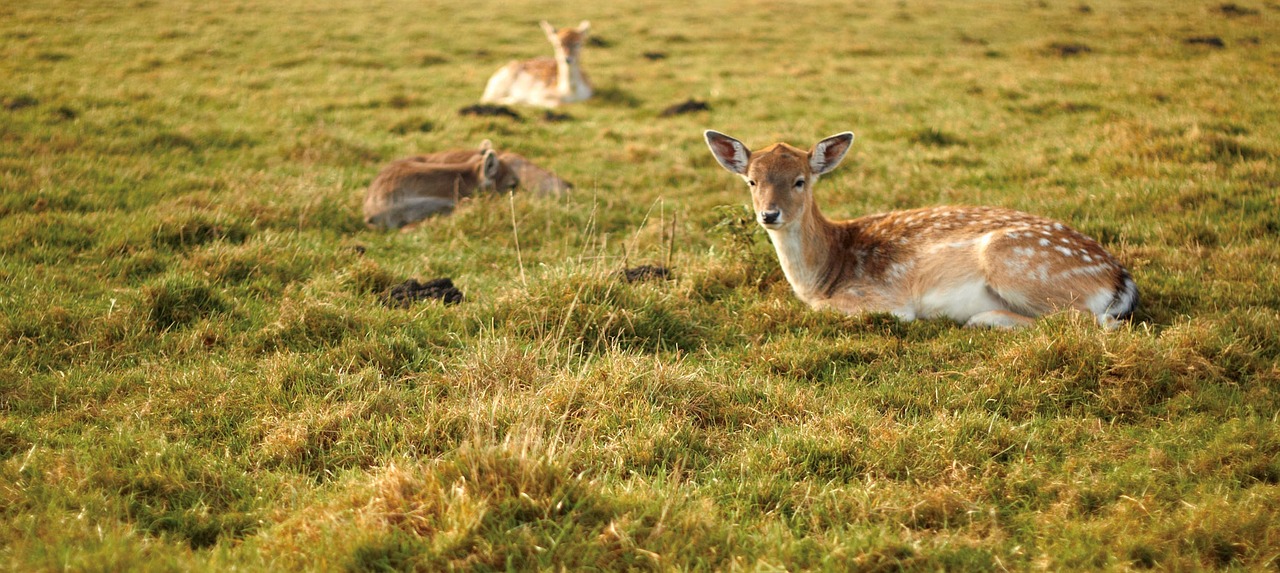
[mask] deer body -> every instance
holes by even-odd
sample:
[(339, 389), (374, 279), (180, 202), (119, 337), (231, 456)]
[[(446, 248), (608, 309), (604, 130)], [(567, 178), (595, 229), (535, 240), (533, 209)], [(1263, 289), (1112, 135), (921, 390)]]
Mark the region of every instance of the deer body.
[(813, 308), (832, 308), (846, 313), (889, 312), (904, 320), (945, 317), (970, 326), (1014, 327), (1031, 323), (1034, 318), (1056, 310), (1075, 309), (1091, 313), (1104, 327), (1130, 316), (1138, 302), (1137, 287), (1127, 271), (1095, 241), (1057, 221), (1007, 209), (987, 207), (939, 207), (890, 212), (841, 221), (827, 220), (811, 197), (814, 182), (841, 162), (854, 136), (847, 132), (821, 141), (809, 152), (780, 143), (753, 154), (739, 141), (710, 130), (705, 136), (719, 163), (743, 177), (752, 188), (757, 217), (774, 244), (782, 270), (797, 296)]
[(555, 52), (554, 59), (545, 57), (522, 61), (512, 61), (492, 75), (481, 98), (482, 102), (504, 104), (526, 104), (551, 108), (567, 103), (582, 101), (591, 97), (593, 90), (581, 64), (581, 48), (589, 28), (589, 22), (583, 20), (577, 28), (563, 28), (558, 30), (543, 20), (541, 25)]
[(483, 149), (474, 159), (451, 163), (427, 163), (412, 157), (395, 161), (384, 168), (373, 181), (366, 192), (363, 209), (366, 224), (373, 227), (400, 228), (435, 214), (451, 212), (461, 198), (470, 197), (482, 190), (507, 190), (518, 185), (518, 179), (499, 161), (492, 149)]

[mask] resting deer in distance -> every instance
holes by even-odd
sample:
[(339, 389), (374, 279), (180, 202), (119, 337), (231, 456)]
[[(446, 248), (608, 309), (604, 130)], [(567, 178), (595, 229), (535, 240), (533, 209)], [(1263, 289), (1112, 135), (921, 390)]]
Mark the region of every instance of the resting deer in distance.
[[(513, 152), (494, 149), (503, 169), (518, 180), (519, 187), (533, 192), (539, 196), (559, 195), (572, 190), (573, 185), (549, 170), (521, 155)], [(461, 163), (474, 160), (487, 149), (493, 149), (491, 142), (485, 139), (478, 148), (466, 149), (457, 149), (411, 156), (407, 160), (425, 163)], [(506, 189), (515, 185), (509, 185), (501, 175), (497, 188)]]
[(750, 187), (757, 221), (767, 231), (787, 280), (799, 298), (815, 309), (831, 308), (850, 314), (887, 311), (902, 320), (945, 317), (972, 327), (1016, 327), (1031, 324), (1034, 318), (1057, 310), (1074, 309), (1090, 313), (1103, 327), (1112, 328), (1131, 315), (1138, 303), (1138, 290), (1128, 271), (1092, 239), (1054, 220), (997, 207), (933, 207), (869, 215), (846, 221), (830, 221), (820, 211), (812, 194), (818, 178), (839, 166), (855, 136), (849, 131), (823, 139), (806, 151), (781, 142), (754, 153), (740, 141), (710, 129), (703, 134), (715, 158), (726, 169), (742, 177)]
[(363, 211), (366, 224), (372, 227), (396, 229), (419, 221), (431, 215), (451, 212), (461, 198), (470, 197), (481, 191), (505, 191), (515, 188), (520, 182), (511, 169), (500, 161), (496, 153), (483, 144), (479, 153), (456, 162), (442, 163), (429, 163), (414, 157), (397, 160), (386, 166), (375, 178), (367, 190), (363, 205)]
[(543, 57), (521, 61), (512, 61), (492, 75), (480, 100), (486, 103), (509, 104), (526, 104), (551, 108), (567, 103), (582, 101), (591, 97), (593, 91), (581, 63), (582, 46), (590, 26), (588, 21), (582, 21), (577, 28), (557, 28), (543, 20), (540, 25), (554, 48), (554, 58)]

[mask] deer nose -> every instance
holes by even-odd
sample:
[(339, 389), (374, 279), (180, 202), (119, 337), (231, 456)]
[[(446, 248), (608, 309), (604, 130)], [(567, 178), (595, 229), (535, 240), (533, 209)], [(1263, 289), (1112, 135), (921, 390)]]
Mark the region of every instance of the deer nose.
[(759, 212), (759, 219), (762, 224), (768, 225), (777, 223), (781, 213), (779, 210), (771, 210), (767, 211)]

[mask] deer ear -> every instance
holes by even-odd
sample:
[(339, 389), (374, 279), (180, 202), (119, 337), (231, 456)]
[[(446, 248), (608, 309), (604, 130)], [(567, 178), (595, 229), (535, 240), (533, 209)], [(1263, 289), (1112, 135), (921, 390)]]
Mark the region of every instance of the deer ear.
[(724, 168), (733, 173), (740, 175), (746, 175), (747, 167), (750, 157), (750, 150), (741, 142), (727, 135), (711, 130), (705, 130), (704, 136), (713, 155)]
[(540, 21), (540, 26), (548, 37), (556, 37), (556, 28), (545, 20)]
[(580, 22), (580, 23), (577, 29), (578, 33), (585, 34), (590, 30), (590, 24), (588, 20), (584, 20)]
[(489, 150), (493, 150), (493, 145), (490, 139), (485, 139), (480, 142), (478, 149), (482, 151)]
[(855, 135), (851, 132), (844, 132), (824, 139), (817, 143), (810, 152), (810, 166), (814, 175), (822, 175), (831, 171), (839, 165), (849, 149)]
[(495, 180), (498, 174), (499, 162), (496, 154), (490, 149), (482, 152), (482, 173), (485, 179), (490, 180)]

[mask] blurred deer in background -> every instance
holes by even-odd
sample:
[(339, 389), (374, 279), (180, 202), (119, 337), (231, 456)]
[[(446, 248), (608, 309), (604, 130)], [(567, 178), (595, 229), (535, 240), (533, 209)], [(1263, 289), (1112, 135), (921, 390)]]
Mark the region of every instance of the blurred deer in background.
[(554, 48), (554, 58), (543, 57), (521, 61), (513, 61), (497, 71), (489, 80), (481, 100), (486, 103), (509, 104), (525, 104), (551, 108), (567, 103), (582, 101), (591, 97), (593, 92), (591, 85), (582, 67), (581, 59), (582, 47), (589, 29), (589, 22), (583, 20), (577, 28), (562, 28), (558, 30), (543, 20), (540, 25)]

